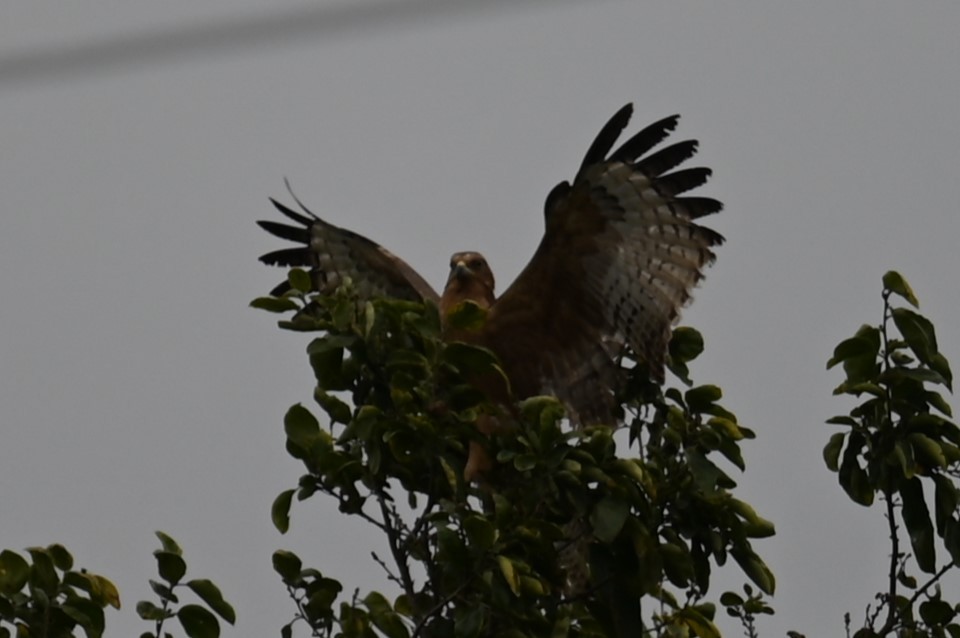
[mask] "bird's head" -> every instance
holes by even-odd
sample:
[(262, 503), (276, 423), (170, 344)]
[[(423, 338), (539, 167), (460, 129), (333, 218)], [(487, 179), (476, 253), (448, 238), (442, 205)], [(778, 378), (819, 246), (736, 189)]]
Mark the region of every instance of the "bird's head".
[(493, 303), (495, 283), (493, 275), (484, 257), (475, 251), (454, 253), (450, 260), (450, 270), (444, 293), (458, 294), (464, 298), (472, 300), (487, 308)]
[(450, 271), (447, 284), (449, 286), (457, 281), (461, 286), (473, 282), (481, 284), (492, 292), (495, 284), (493, 275), (484, 257), (479, 253), (472, 251), (468, 252), (458, 252), (451, 256), (450, 263)]

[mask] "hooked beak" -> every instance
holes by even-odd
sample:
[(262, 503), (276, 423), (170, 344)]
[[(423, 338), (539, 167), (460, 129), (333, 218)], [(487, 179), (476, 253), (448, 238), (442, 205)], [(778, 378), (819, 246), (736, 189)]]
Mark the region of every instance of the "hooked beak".
[(473, 273), (464, 261), (458, 261), (455, 266), (453, 272), (453, 276), (460, 280), (466, 279), (472, 276)]

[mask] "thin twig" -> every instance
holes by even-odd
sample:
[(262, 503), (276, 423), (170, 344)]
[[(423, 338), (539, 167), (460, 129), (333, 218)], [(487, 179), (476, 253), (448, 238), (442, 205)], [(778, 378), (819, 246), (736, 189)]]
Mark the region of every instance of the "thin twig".
[(911, 606), (918, 600), (920, 596), (924, 594), (926, 590), (935, 584), (951, 569), (957, 566), (957, 563), (951, 561), (943, 566), (935, 575), (931, 577), (929, 581), (919, 588), (910, 599), (909, 602)]
[(371, 556), (375, 562), (379, 564), (386, 574), (389, 580), (395, 583), (403, 589), (404, 585), (398, 577), (391, 571), (386, 563), (378, 556), (376, 552), (371, 551)]

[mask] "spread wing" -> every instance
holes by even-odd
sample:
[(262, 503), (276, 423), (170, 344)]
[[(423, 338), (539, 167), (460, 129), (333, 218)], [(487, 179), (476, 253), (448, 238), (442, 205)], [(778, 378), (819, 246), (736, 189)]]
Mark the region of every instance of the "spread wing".
[[(303, 267), (309, 270), (315, 292), (331, 293), (348, 277), (354, 287), (362, 298), (391, 297), (417, 301), (439, 301), (439, 296), (429, 284), (404, 261), (376, 243), (356, 233), (325, 222), (300, 204), (305, 214), (294, 211), (275, 200), (270, 200), (283, 215), (300, 225), (295, 226), (269, 221), (256, 222), (264, 229), (278, 237), (299, 243), (300, 246), (274, 251), (261, 256), (260, 260), (267, 264), (291, 267)], [(271, 291), (272, 295), (281, 296), (291, 288), (286, 280)]]
[(650, 125), (610, 152), (633, 112), (629, 103), (613, 116), (592, 143), (572, 184), (560, 183), (548, 196), (545, 206), (546, 231), (534, 256), (513, 284), (492, 307), (485, 329), (485, 342), (500, 355), (518, 397), (550, 391), (564, 401), (581, 422), (610, 422), (619, 366), (616, 361), (625, 343), (660, 381), (671, 327), (701, 276), (704, 267), (715, 259), (711, 248), (723, 242), (721, 235), (696, 223), (699, 218), (720, 211), (723, 205), (715, 199), (682, 195), (705, 182), (711, 171), (706, 168), (675, 169), (695, 153), (697, 141), (682, 141), (651, 152), (676, 127), (678, 116), (669, 117)]

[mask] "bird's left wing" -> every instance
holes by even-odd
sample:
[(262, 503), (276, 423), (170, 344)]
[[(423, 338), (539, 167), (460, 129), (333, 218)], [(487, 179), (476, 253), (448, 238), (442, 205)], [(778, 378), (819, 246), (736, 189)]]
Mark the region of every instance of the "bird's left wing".
[[(276, 236), (299, 243), (297, 247), (274, 251), (261, 256), (260, 260), (266, 264), (309, 268), (314, 291), (331, 294), (348, 277), (361, 298), (389, 297), (418, 301), (439, 301), (439, 295), (419, 274), (404, 261), (378, 244), (356, 233), (327, 223), (302, 206), (305, 214), (294, 211), (275, 200), (270, 200), (283, 215), (300, 225), (293, 226), (270, 221), (258, 221), (261, 227)], [(272, 289), (271, 294), (279, 296), (290, 290), (289, 282), (284, 282)]]
[(682, 141), (651, 152), (677, 125), (678, 116), (669, 117), (650, 125), (610, 152), (633, 111), (629, 104), (615, 114), (592, 143), (572, 184), (565, 182), (554, 188), (545, 202), (546, 231), (532, 260), (491, 309), (485, 329), (485, 342), (499, 354), (518, 396), (553, 392), (585, 421), (609, 421), (618, 368), (615, 359), (624, 343), (661, 379), (670, 329), (706, 266), (715, 259), (711, 248), (723, 242), (721, 235), (696, 223), (699, 218), (719, 211), (723, 205), (714, 199), (681, 195), (705, 182), (711, 171), (706, 168), (674, 169), (695, 153), (697, 141)]

